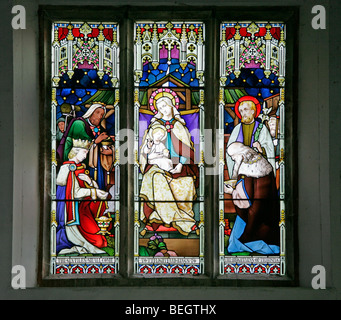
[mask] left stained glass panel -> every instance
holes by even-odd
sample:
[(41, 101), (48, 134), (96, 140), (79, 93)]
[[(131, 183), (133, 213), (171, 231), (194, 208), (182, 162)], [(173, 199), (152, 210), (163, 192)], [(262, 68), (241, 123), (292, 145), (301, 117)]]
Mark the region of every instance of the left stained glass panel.
[(50, 248), (51, 274), (80, 274), (109, 273), (114, 274), (118, 272), (120, 214), (119, 199), (120, 181), (118, 144), (119, 120), (119, 32), (117, 23), (87, 22), (55, 22), (52, 26), (51, 61), (51, 80), (52, 88), (51, 111), (51, 244)]

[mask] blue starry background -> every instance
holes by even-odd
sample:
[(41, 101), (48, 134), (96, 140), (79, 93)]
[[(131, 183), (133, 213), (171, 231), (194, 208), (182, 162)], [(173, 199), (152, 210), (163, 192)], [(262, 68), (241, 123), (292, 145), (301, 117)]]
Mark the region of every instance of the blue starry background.
[[(65, 73), (61, 76), (56, 93), (57, 106), (56, 115), (56, 120), (63, 116), (61, 109), (62, 104), (74, 105), (77, 109), (76, 113), (76, 117), (81, 117), (88, 109), (84, 105), (93, 102), (102, 102), (106, 104), (114, 104), (115, 94), (111, 87), (111, 78), (106, 74), (100, 79), (97, 74), (97, 70), (83, 69), (75, 69), (72, 77), (71, 78)], [(115, 117), (112, 113), (106, 120), (107, 133), (114, 135), (115, 121)]]
[[(264, 100), (279, 93), (280, 91), (278, 77), (272, 72), (267, 79), (264, 73), (264, 69), (258, 68), (242, 68), (238, 79), (233, 72), (226, 79), (224, 91), (224, 100), (226, 104), (234, 104), (241, 96), (249, 95), (257, 98), (263, 108)], [(230, 134), (234, 127), (234, 120), (225, 109), (224, 112), (224, 134)], [(234, 110), (233, 106), (230, 110)]]

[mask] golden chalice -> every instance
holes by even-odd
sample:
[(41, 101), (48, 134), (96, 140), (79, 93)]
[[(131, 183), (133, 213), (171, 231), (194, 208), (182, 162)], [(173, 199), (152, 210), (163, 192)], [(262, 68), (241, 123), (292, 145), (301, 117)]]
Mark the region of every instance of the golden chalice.
[(110, 225), (112, 218), (110, 217), (105, 216), (101, 216), (101, 217), (96, 218), (97, 225), (98, 225), (100, 229), (101, 230), (97, 232), (97, 234), (106, 235), (111, 233), (107, 230)]

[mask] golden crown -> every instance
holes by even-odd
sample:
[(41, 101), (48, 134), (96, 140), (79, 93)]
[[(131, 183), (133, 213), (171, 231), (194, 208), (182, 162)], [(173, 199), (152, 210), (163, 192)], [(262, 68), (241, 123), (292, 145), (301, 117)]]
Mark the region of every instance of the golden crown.
[(86, 149), (90, 149), (91, 145), (92, 145), (92, 141), (85, 140), (79, 139), (73, 139), (73, 147)]

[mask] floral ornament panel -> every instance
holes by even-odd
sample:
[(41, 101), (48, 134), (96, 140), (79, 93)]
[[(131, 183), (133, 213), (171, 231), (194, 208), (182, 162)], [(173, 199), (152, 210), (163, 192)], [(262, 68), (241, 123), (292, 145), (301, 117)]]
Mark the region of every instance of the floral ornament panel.
[(196, 87), (204, 86), (204, 47), (205, 27), (203, 23), (199, 22), (178, 22), (174, 23), (170, 22), (143, 22), (135, 24), (135, 59), (134, 72), (136, 85), (142, 87), (148, 87), (165, 78), (168, 74), (187, 86)]
[[(203, 152), (204, 148), (203, 124), (204, 118), (204, 69), (205, 25), (200, 22), (139, 22), (135, 23), (135, 58), (134, 70), (135, 90), (134, 108), (135, 112), (135, 232), (135, 273), (178, 274), (182, 273), (197, 274), (203, 273), (204, 208), (203, 186), (204, 182)], [(190, 257), (191, 265), (185, 265), (185, 260)]]
[[(52, 82), (54, 86), (58, 86), (59, 82), (66, 83), (71, 81), (76, 72), (78, 79), (75, 79), (76, 85), (83, 86), (89, 82), (93, 84), (97, 81), (97, 88), (99, 83), (104, 86), (113, 87), (118, 87), (119, 73), (119, 36), (117, 24), (97, 23), (74, 23), (62, 22), (53, 24), (52, 37)], [(82, 84), (82, 78), (89, 73), (89, 79), (84, 80)], [(91, 76), (96, 74), (98, 77)]]
[(285, 76), (285, 69), (286, 31), (285, 24), (269, 22), (262, 23), (248, 22), (228, 22), (221, 24), (220, 33), (220, 49), (221, 55), (220, 73), (222, 86), (236, 86), (242, 84), (245, 86), (255, 86), (255, 82), (259, 81), (259, 85), (270, 86), (279, 85), (284, 86)]
[(219, 144), (221, 157), (219, 181), (220, 189), (219, 218), (219, 230), (220, 274), (266, 274), (281, 275), (285, 274), (285, 190), (284, 186), (285, 152), (284, 136), (285, 96), (285, 76), (286, 26), (279, 22), (225, 22), (220, 25), (220, 69), (219, 126), (222, 133)]

